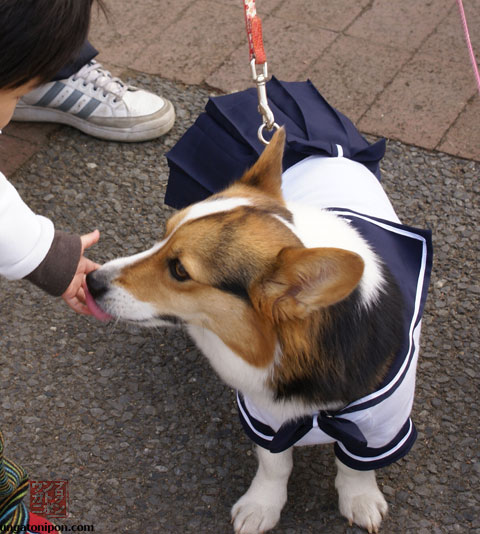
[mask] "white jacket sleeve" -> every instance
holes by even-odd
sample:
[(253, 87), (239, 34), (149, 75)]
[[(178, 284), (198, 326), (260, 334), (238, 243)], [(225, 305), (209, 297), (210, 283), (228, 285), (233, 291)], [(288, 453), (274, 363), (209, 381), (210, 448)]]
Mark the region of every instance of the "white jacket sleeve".
[(35, 214), (23, 201), (13, 185), (0, 172), (0, 275), (10, 279), (20, 279), (31, 273), (45, 258), (52, 244), (54, 236), (54, 225), (49, 219)]

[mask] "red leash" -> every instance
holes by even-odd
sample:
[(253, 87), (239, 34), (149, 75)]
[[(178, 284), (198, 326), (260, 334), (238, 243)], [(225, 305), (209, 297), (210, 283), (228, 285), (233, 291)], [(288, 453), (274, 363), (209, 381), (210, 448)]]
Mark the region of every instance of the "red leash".
[[(244, 7), (247, 35), (249, 47), (251, 72), (252, 76), (257, 88), (258, 98), (259, 104), (258, 108), (259, 112), (262, 116), (263, 122), (259, 128), (257, 134), (260, 141), (266, 145), (268, 144), (263, 135), (263, 131), (265, 126), (269, 132), (274, 128), (278, 129), (280, 127), (275, 122), (273, 113), (269, 106), (266, 91), (266, 84), (268, 77), (268, 71), (265, 50), (264, 51), (261, 19), (257, 16), (256, 11), (255, 0), (244, 0)], [(260, 72), (257, 72), (257, 64), (260, 68)]]
[(257, 16), (256, 11), (255, 0), (244, 0), (244, 8), (246, 25), (249, 48), (250, 56), (250, 60), (255, 59), (255, 64), (262, 64), (266, 63), (266, 55), (264, 49), (263, 43), (261, 19)]
[(470, 36), (464, 9), (462, 0), (457, 0), (463, 27), (468, 50), (474, 73), (479, 93), (480, 95), (480, 76), (477, 63), (471, 42)]

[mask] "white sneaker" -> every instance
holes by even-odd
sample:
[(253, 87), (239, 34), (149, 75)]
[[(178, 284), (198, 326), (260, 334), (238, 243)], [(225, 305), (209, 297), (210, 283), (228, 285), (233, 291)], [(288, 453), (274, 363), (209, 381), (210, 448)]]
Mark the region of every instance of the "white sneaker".
[(22, 97), (17, 105), (12, 120), (32, 122), (52, 122), (70, 125), (92, 136), (109, 140), (130, 142), (154, 139), (168, 132), (173, 126), (175, 119), (175, 112), (171, 102), (155, 94), (126, 84), (118, 78), (114, 77), (97, 62), (93, 60), (69, 78), (44, 84)]

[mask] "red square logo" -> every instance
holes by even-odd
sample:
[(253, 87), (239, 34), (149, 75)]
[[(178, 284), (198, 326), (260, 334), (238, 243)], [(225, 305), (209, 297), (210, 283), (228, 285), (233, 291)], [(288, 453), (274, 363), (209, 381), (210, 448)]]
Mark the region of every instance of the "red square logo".
[(54, 481), (30, 481), (30, 510), (33, 514), (37, 514), (44, 517), (55, 518), (67, 518), (68, 488), (68, 480), (56, 480)]

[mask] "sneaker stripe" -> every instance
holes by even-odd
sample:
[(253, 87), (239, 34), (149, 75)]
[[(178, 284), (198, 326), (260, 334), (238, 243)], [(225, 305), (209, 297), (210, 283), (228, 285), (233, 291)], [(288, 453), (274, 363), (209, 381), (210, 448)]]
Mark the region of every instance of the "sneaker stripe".
[(100, 104), (101, 103), (99, 100), (92, 98), (82, 109), (82, 110), (75, 114), (78, 117), (83, 119), (87, 119)]
[(78, 100), (84, 95), (81, 91), (75, 89), (69, 96), (60, 106), (56, 107), (58, 110), (66, 112), (67, 111), (72, 107), (73, 107)]
[(57, 81), (43, 96), (35, 105), (36, 106), (47, 107), (54, 98), (65, 88), (65, 84), (59, 81)]

